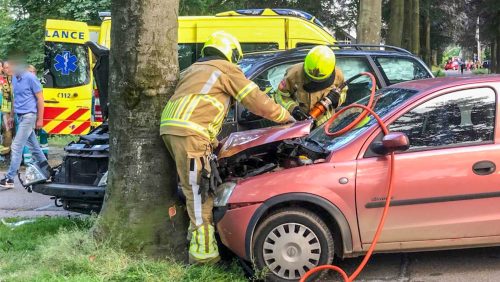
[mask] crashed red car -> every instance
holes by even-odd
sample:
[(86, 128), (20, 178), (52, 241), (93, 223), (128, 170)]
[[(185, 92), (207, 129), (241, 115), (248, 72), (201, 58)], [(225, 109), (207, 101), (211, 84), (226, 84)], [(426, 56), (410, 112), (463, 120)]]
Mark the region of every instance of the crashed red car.
[[(309, 133), (308, 121), (280, 127), (235, 133), (229, 137), (219, 153), (220, 170), (225, 182), (217, 191), (214, 215), (221, 241), (238, 256), (262, 269), (268, 269), (268, 279), (272, 281), (296, 281), (308, 270), (318, 265), (331, 263), (334, 257), (346, 258), (363, 255), (371, 242), (384, 206), (387, 186), (388, 158), (385, 154), (390, 150), (381, 141), (383, 136), (376, 122), (372, 118), (346, 134), (335, 138), (327, 136), (321, 127)], [(495, 167), (500, 161), (500, 134), (498, 130), (499, 117), (497, 113), (500, 89), (500, 76), (483, 76), (465, 79), (453, 78), (430, 79), (397, 84), (379, 91), (374, 109), (389, 126), (390, 132), (400, 132), (392, 136), (408, 136), (409, 148), (395, 154), (394, 194), (387, 221), (376, 252), (398, 252), (500, 245), (500, 174)], [(351, 112), (333, 124), (331, 131), (336, 131), (350, 122), (357, 113)]]

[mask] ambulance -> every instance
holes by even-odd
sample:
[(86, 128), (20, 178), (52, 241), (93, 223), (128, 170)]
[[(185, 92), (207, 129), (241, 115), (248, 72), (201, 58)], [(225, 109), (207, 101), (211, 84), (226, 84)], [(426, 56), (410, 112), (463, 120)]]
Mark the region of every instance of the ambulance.
[[(89, 26), (85, 23), (54, 20), (47, 20), (45, 64), (45, 85), (46, 101), (45, 130), (51, 134), (86, 134), (92, 125), (97, 125), (102, 119), (97, 89), (93, 94), (94, 83), (92, 76), (92, 65), (88, 49), (83, 44), (89, 40), (97, 40), (98, 44), (109, 48), (111, 44), (111, 13), (99, 13), (103, 20), (99, 30), (96, 26)], [(275, 50), (284, 50), (309, 45), (334, 44), (336, 41), (328, 29), (315, 17), (305, 12), (289, 9), (245, 9), (220, 13), (213, 16), (193, 16), (179, 17), (178, 40), (179, 68), (183, 70), (195, 62), (200, 56), (201, 50), (205, 41), (213, 32), (222, 30), (230, 33), (239, 39), (244, 53)]]

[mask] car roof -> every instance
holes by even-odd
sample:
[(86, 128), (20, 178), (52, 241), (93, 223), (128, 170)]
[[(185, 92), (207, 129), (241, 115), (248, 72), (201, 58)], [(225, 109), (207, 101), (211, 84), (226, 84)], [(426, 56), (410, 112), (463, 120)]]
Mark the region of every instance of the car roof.
[(500, 82), (500, 75), (479, 75), (477, 76), (451, 77), (445, 77), (429, 79), (416, 80), (404, 82), (396, 84), (389, 86), (389, 88), (403, 88), (416, 90), (422, 93), (427, 92), (433, 92), (448, 88), (464, 85), (471, 84), (479, 83), (496, 82)]
[[(298, 61), (303, 60), (306, 55), (314, 46), (304, 46), (286, 50), (267, 51), (259, 52), (245, 53), (244, 57), (239, 65), (251, 62), (251, 67), (245, 71), (246, 74), (253, 73), (258, 70), (263, 66), (271, 63), (287, 61)], [(419, 60), (419, 58), (415, 56), (410, 52), (404, 49), (398, 47), (383, 45), (346, 44), (329, 45), (331, 47), (337, 56), (377, 56), (400, 57), (410, 57)]]
[[(302, 47), (286, 50), (266, 51), (260, 52), (246, 53), (243, 59), (254, 59), (271, 60), (283, 58), (304, 58), (311, 49), (310, 45), (309, 47)], [(336, 55), (383, 55), (387, 56), (389, 55), (393, 56), (398, 55), (409, 56), (414, 57), (414, 55), (408, 52), (393, 50), (363, 50), (353, 48), (349, 49), (332, 49)]]

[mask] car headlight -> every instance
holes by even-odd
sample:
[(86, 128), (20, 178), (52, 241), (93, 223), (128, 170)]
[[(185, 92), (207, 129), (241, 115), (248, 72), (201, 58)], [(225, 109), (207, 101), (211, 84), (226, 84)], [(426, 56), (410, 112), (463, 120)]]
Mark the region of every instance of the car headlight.
[(108, 172), (106, 172), (101, 178), (98, 184), (98, 187), (103, 187), (107, 186), (107, 184)]
[(40, 167), (33, 163), (28, 163), (27, 166), (25, 174), (25, 179), (23, 182), (23, 186), (27, 187), (35, 184), (47, 181), (49, 176)]
[(236, 187), (236, 183), (232, 182), (227, 182), (218, 186), (216, 190), (216, 194), (214, 198), (214, 206), (217, 207), (225, 207), (235, 187)]

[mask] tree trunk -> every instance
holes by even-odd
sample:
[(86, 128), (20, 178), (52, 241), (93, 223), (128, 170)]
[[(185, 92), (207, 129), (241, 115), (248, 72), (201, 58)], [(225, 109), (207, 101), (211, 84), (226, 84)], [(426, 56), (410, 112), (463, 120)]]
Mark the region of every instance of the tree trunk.
[[(186, 246), (187, 215), (177, 196), (175, 165), (168, 155), (159, 134), (159, 122), (162, 109), (173, 92), (178, 78), (177, 37), (178, 0), (113, 0), (111, 10), (113, 15), (111, 41), (110, 76), (110, 114), (109, 118), (110, 136), (110, 156), (108, 182), (104, 207), (94, 229), (94, 234), (98, 239), (111, 240), (118, 246), (130, 252), (139, 252), (152, 257), (169, 257), (183, 260), (187, 259)], [(175, 208), (176, 214), (170, 218), (169, 211), (173, 214)]]
[(357, 29), (357, 43), (364, 44), (380, 44), (381, 38), (381, 23), (382, 19), (381, 15), (382, 11), (382, 0), (360, 0), (360, 4), (358, 20)]
[(419, 0), (411, 0), (412, 4), (412, 21), (411, 38), (412, 36), (411, 43), (411, 50), (416, 56), (420, 55), (420, 7)]
[(432, 60), (431, 39), (431, 31), (430, 6), (430, 2), (429, 0), (421, 2), (425, 6), (424, 11), (424, 17), (423, 38), (424, 40), (423, 45), (423, 49), (421, 52), (425, 63), (430, 67), (431, 67), (433, 62)]
[(388, 32), (387, 40), (387, 44), (400, 47), (402, 46), (403, 29), (404, 15), (404, 0), (390, 0), (390, 18)]
[(495, 73), (500, 74), (500, 11), (497, 12), (497, 17), (496, 38), (495, 50), (492, 50), (492, 56), (494, 52), (495, 54)]
[(403, 35), (402, 44), (403, 48), (408, 49), (406, 50), (411, 50), (412, 46), (412, 27), (413, 23), (412, 18), (413, 15), (412, 10), (412, 5), (413, 1), (411, 0), (405, 0), (404, 11)]
[(500, 74), (500, 36), (498, 36), (494, 45), (494, 50), (492, 50), (492, 64), (494, 61), (494, 70), (491, 71), (498, 74)]
[(497, 47), (496, 49), (497, 44), (496, 39), (493, 39), (493, 42), (490, 43), (490, 72), (492, 73), (496, 73), (496, 65), (497, 67), (496, 61), (497, 61), (496, 57), (496, 53)]
[(438, 51), (436, 50), (432, 50), (431, 53), (431, 61), (432, 65), (438, 66), (439, 65), (438, 60)]

